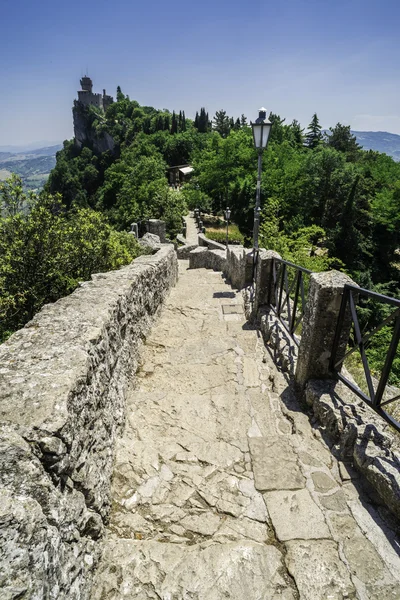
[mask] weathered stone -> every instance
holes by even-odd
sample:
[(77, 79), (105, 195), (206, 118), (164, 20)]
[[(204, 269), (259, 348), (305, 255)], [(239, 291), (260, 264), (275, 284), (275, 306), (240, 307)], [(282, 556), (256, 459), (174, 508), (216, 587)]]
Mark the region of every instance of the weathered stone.
[(165, 221), (157, 219), (149, 219), (146, 224), (147, 230), (148, 233), (155, 236), (159, 238), (159, 243), (166, 243), (166, 225)]
[(268, 492), (264, 494), (269, 514), (277, 536), (280, 541), (285, 541), (297, 539), (306, 539), (304, 540), (327, 538), (331, 537), (322, 512), (314, 502), (308, 490), (305, 489), (297, 491), (278, 491)]
[(182, 520), (179, 524), (185, 529), (200, 534), (204, 536), (212, 536), (216, 532), (219, 527), (221, 523), (221, 518), (218, 516), (208, 512), (205, 514), (201, 513), (197, 515), (189, 515)]
[(195, 250), (198, 246), (197, 244), (193, 244), (189, 245), (190, 244), (186, 244), (177, 248), (177, 255), (178, 259), (185, 260), (189, 260), (190, 254), (193, 250)]
[(273, 259), (282, 257), (276, 252), (271, 250), (259, 252), (256, 273), (256, 286), (254, 302), (254, 311), (256, 316), (261, 306), (267, 305), (270, 303), (274, 304), (273, 277), (273, 271), (272, 269)]
[[(161, 304), (177, 277), (177, 260), (172, 246), (164, 246), (155, 256), (143, 256), (118, 271), (95, 275), (71, 295), (43, 308), (28, 325), (0, 346), (0, 418), (9, 424), (0, 427), (0, 488), (9, 500), (3, 505), (9, 507), (2, 531), (0, 570), (6, 574), (7, 585), (14, 595), (25, 592), (28, 598), (44, 597), (73, 600), (88, 596), (92, 569), (97, 560), (99, 547), (95, 542), (103, 533), (103, 522), (110, 509), (110, 484), (115, 440), (125, 421), (125, 391), (138, 355), (140, 344)], [(25, 557), (18, 562), (16, 556)]]
[(194, 269), (202, 268), (213, 269), (217, 271), (224, 271), (226, 264), (226, 250), (218, 249), (211, 250), (203, 247), (200, 247), (193, 250), (189, 253), (189, 268)]
[(339, 559), (337, 544), (329, 540), (291, 541), (287, 543), (286, 564), (290, 573), (294, 578), (302, 600), (344, 600), (357, 598), (356, 591), (351, 581), (349, 573), (343, 562)]
[(319, 500), (323, 507), (329, 510), (339, 512), (343, 512), (347, 511), (347, 505), (345, 497), (342, 491), (338, 490), (332, 494), (319, 497)]
[(296, 368), (298, 353), (298, 348), (291, 338), (287, 331), (277, 317), (273, 310), (269, 310), (265, 308), (259, 312), (260, 323), (260, 327), (265, 343), (274, 348), (274, 354), (277, 365), (285, 372), (293, 376)]
[(395, 581), (376, 550), (369, 540), (365, 538), (352, 516), (335, 513), (331, 513), (330, 518), (335, 539), (342, 545), (344, 555), (350, 566), (351, 573), (355, 575), (359, 580), (365, 584), (376, 585), (389, 584), (396, 586), (400, 589), (400, 581)]
[(315, 490), (321, 493), (325, 493), (333, 489), (339, 485), (329, 476), (325, 473), (320, 471), (316, 471), (312, 473), (312, 479), (314, 483)]
[[(345, 283), (356, 285), (349, 277), (343, 273), (333, 270), (325, 272), (311, 274), (307, 301), (304, 314), (302, 332), (296, 369), (295, 380), (299, 390), (303, 390), (308, 381), (314, 379), (329, 379), (333, 377), (330, 368), (330, 360), (343, 291)], [(348, 336), (350, 328), (350, 319), (346, 316), (336, 358), (338, 362), (344, 355), (347, 345)]]
[[(391, 435), (382, 420), (367, 406), (357, 399), (342, 383), (315, 381), (308, 382), (306, 389), (306, 397), (307, 403), (313, 406), (314, 413), (326, 428), (326, 432), (338, 445), (341, 457), (346, 460), (352, 460), (353, 466), (365, 476), (381, 498), (383, 503), (398, 517), (400, 517), (400, 460), (398, 450)], [(341, 473), (348, 478), (342, 465)], [(350, 477), (355, 478), (353, 471)]]
[(305, 484), (305, 480), (298, 463), (297, 456), (289, 442), (284, 439), (277, 437), (268, 439), (262, 438), (253, 438), (249, 439), (250, 450), (252, 459), (256, 487), (259, 491), (274, 490), (292, 490), (302, 488)]
[(151, 251), (154, 251), (160, 248), (161, 241), (159, 236), (148, 232), (143, 237), (138, 240), (139, 243), (142, 247)]
[(243, 600), (243, 598), (272, 598), (276, 600), (294, 600), (297, 596), (281, 574), (284, 567), (282, 556), (277, 548), (249, 541), (232, 542), (224, 544), (214, 543), (202, 548), (198, 545), (190, 546), (175, 544), (162, 544), (154, 542), (135, 542), (131, 540), (110, 540), (94, 585), (93, 600), (112, 598), (117, 600), (129, 597), (141, 600), (164, 598), (178, 599), (192, 597), (201, 600), (219, 600), (225, 597), (234, 600)]

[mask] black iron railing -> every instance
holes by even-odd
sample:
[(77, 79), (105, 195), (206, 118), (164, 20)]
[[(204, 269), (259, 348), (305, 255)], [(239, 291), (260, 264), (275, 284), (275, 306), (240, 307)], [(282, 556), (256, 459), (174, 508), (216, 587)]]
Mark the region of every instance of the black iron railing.
[[(337, 372), (338, 378), (369, 405), (375, 411), (400, 432), (400, 422), (383, 407), (400, 400), (400, 391), (391, 389), (388, 385), (393, 363), (396, 357), (400, 336), (400, 301), (359, 287), (346, 284), (344, 288), (331, 358), (331, 370)], [(362, 308), (368, 300), (388, 305), (388, 310), (393, 307), (393, 311), (369, 331), (363, 331), (357, 311), (357, 305)], [(386, 350), (386, 355), (382, 357), (382, 368), (379, 373), (372, 373), (370, 367), (368, 359), (368, 349), (372, 347), (372, 337), (384, 328), (392, 327), (389, 337), (390, 341)], [(339, 372), (345, 360), (357, 350), (360, 355), (366, 382), (365, 391), (349, 379)], [(344, 326), (349, 324), (351, 318), (351, 333), (349, 343), (350, 348), (338, 362), (337, 355), (342, 339)]]
[(280, 321), (295, 343), (299, 346), (299, 329), (303, 319), (307, 299), (308, 285), (308, 281), (311, 271), (282, 259), (274, 258), (272, 261), (272, 288), (270, 292), (269, 304), (276, 314)]

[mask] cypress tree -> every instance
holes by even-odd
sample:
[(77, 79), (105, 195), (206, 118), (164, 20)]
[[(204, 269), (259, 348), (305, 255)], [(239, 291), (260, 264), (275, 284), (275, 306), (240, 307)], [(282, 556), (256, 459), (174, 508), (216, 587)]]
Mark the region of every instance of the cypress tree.
[(174, 135), (175, 134), (178, 132), (178, 124), (176, 116), (175, 111), (173, 111), (172, 118), (170, 133)]

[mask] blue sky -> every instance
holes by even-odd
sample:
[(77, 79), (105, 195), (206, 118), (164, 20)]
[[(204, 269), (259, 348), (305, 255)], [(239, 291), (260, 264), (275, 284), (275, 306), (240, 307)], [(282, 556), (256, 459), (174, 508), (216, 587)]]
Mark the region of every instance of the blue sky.
[(212, 116), (220, 107), (236, 118), (243, 112), (250, 120), (262, 105), (290, 121), (296, 117), (305, 127), (316, 111), (324, 128), (341, 121), (357, 130), (385, 130), (400, 134), (400, 45), (399, 41), (400, 3), (395, 0), (293, 0), (239, 2), (235, 0), (152, 2), (117, 0), (71, 0), (61, 3), (54, 0), (2, 0), (0, 47), (0, 145), (23, 144), (40, 140), (56, 141), (73, 137), (71, 105), (78, 89), (80, 76), (87, 71), (94, 81), (95, 91), (105, 89), (114, 96), (117, 85), (142, 104), (184, 111), (191, 117), (204, 105)]

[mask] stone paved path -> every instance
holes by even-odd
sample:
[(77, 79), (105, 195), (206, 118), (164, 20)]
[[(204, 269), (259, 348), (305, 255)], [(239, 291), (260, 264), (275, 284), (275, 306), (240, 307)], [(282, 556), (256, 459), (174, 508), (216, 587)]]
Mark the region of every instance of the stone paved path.
[(196, 600), (281, 600), (400, 599), (399, 562), (391, 532), (382, 530), (379, 514), (367, 511), (359, 499), (357, 479), (336, 462), (307, 416), (300, 411), (282, 375), (278, 373), (257, 332), (245, 324), (241, 296), (225, 284), (220, 273), (203, 270), (187, 270), (187, 263), (182, 261), (180, 279), (146, 343), (135, 389), (129, 394), (126, 430), (118, 446), (113, 486), (114, 502), (103, 555), (95, 580), (93, 600), (129, 599)]
[(186, 225), (186, 244), (189, 245), (194, 245), (198, 243), (198, 234), (196, 224), (194, 218), (191, 213), (185, 217)]

